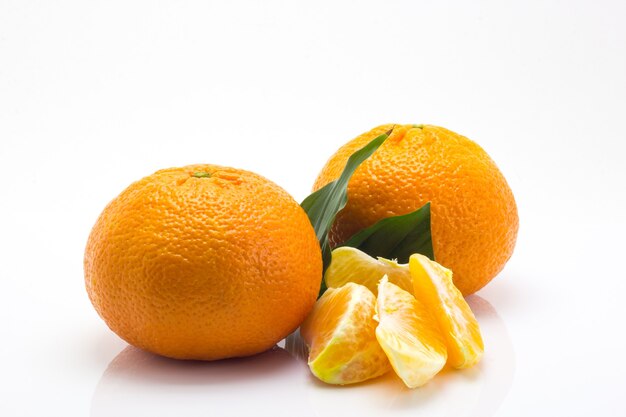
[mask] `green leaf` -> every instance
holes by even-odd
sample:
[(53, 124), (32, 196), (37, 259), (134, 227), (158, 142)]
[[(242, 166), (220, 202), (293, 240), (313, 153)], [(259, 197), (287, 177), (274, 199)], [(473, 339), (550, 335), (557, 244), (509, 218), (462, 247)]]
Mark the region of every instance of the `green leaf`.
[(410, 256), (415, 253), (420, 253), (434, 260), (430, 223), (430, 202), (419, 209), (408, 214), (383, 219), (368, 228), (362, 230), (354, 235), (346, 242), (342, 246), (354, 247), (374, 257), (381, 257), (389, 259), (397, 259), (399, 263), (407, 263)]
[(392, 130), (374, 139), (365, 146), (351, 155), (340, 177), (336, 180), (331, 182), (307, 197), (301, 204), (313, 226), (321, 246), (325, 269), (331, 259), (330, 252), (330, 247), (328, 241), (328, 233), (338, 212), (345, 207), (347, 200), (347, 189), (348, 183), (352, 175), (363, 161), (370, 157), (389, 136)]

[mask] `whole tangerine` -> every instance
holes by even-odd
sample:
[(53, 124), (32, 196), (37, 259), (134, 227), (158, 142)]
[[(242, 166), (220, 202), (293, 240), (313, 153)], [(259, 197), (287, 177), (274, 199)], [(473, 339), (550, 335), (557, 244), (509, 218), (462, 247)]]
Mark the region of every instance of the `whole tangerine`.
[(519, 225), (517, 206), (512, 192), (506, 180), (492, 159), (479, 145), (467, 138), (444, 128), (430, 125), (399, 125), (387, 124), (375, 128), (346, 143), (328, 161), (314, 182), (314, 191), (339, 177), (350, 155), (378, 136), (393, 128), (391, 135), (355, 172), (349, 182), (347, 205), (338, 214), (329, 234), (329, 241), (332, 247), (340, 245), (357, 232), (384, 218), (410, 213), (431, 201), (431, 227), (434, 253), (437, 262), (454, 271), (454, 282), (464, 295), (474, 293), (493, 279), (502, 269), (513, 253)]
[(131, 344), (148, 351), (172, 358), (209, 360), (252, 355), (268, 349), (297, 328), (313, 307), (320, 287), (322, 268), (321, 251), (314, 231), (304, 211), (286, 191), (262, 176), (243, 170), (213, 165), (192, 165), (158, 171), (132, 184), (108, 204), (93, 227), (86, 247), (84, 261), (85, 284), (90, 299), (97, 312), (114, 332)]

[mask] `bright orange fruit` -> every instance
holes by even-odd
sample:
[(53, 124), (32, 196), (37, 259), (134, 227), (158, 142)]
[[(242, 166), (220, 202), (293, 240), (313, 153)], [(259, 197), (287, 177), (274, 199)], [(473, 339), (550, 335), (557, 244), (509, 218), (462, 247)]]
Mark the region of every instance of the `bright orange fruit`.
[(376, 298), (366, 287), (353, 283), (348, 283), (341, 288), (329, 288), (317, 302), (311, 313), (302, 325), (300, 331), (303, 338), (310, 349), (308, 363), (312, 373), (322, 381), (332, 384), (347, 384), (356, 383), (382, 375), (389, 370), (389, 363), (383, 351), (376, 340), (375, 331), (377, 323), (374, 319)]
[(90, 234), (85, 252), (84, 264), (86, 289), (96, 310), (112, 330), (129, 343), (155, 353), (175, 358), (208, 360), (250, 355), (266, 350), (295, 330), (311, 310), (318, 294), (322, 271), (321, 251), (313, 229), (304, 211), (290, 195), (274, 183), (256, 174), (242, 170), (214, 165), (194, 165), (161, 170), (130, 185), (104, 209)]
[(425, 305), (435, 318), (445, 342), (448, 354), (448, 364), (456, 368), (465, 368), (473, 366), (482, 358), (484, 347), (478, 323), (473, 313), (460, 292), (453, 284), (453, 272), (420, 254), (415, 254), (410, 257), (409, 266), (415, 289), (415, 296)]
[(377, 307), (377, 318), (379, 323), (376, 329), (376, 337), (387, 356), (395, 372), (409, 388), (419, 387), (427, 382), (439, 372), (446, 363), (446, 348), (436, 322), (427, 308), (410, 293), (389, 282), (386, 276), (380, 282), (378, 290)]
[(333, 247), (344, 242), (357, 232), (386, 217), (407, 214), (431, 202), (433, 246), (436, 260), (455, 271), (454, 282), (465, 296), (480, 289), (501, 271), (514, 249), (518, 228), (517, 207), (511, 190), (495, 163), (479, 145), (465, 137), (443, 128), (429, 125), (398, 125), (388, 124), (376, 128), (352, 140), (340, 148), (329, 160), (321, 171), (312, 189), (316, 190), (339, 177), (350, 155), (378, 136), (393, 128), (392, 134), (371, 157), (361, 164), (349, 181), (347, 205), (338, 215), (328, 236)]

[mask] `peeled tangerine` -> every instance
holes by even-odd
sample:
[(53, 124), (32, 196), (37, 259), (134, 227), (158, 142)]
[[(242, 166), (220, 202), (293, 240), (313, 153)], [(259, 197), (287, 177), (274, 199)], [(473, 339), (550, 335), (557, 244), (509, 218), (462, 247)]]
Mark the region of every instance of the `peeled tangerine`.
[(461, 293), (453, 283), (451, 271), (422, 255), (414, 253), (409, 260), (409, 269), (412, 277), (416, 295), (433, 314), (437, 321), (448, 350), (448, 365), (457, 368), (465, 368), (473, 366), (482, 358), (484, 347), (479, 327), (476, 319)]
[(374, 319), (376, 299), (370, 290), (361, 285), (350, 282), (340, 288), (329, 288), (317, 302), (313, 310), (301, 326), (300, 332), (310, 350), (308, 364), (313, 374), (322, 381), (332, 384), (349, 384), (359, 382), (382, 375), (389, 370), (389, 362), (383, 350), (376, 340), (376, 329), (377, 323)]
[(410, 272), (407, 264), (399, 264), (394, 260), (390, 260), (380, 257), (374, 258), (363, 252), (353, 247), (340, 247), (333, 250), (331, 262), (324, 275), (324, 279), (327, 287), (338, 288), (348, 282), (356, 282), (367, 287), (372, 293), (377, 294), (379, 282), (382, 276), (387, 275), (390, 282), (409, 292), (413, 293), (413, 284)]
[(395, 372), (410, 389), (423, 385), (442, 369), (446, 362), (447, 355), (445, 343), (436, 323), (427, 308), (411, 294), (389, 282), (385, 275), (378, 285), (377, 316), (379, 323), (376, 329), (376, 338), (385, 352)]
[[(471, 310), (460, 292), (453, 283), (451, 271), (422, 255), (415, 254), (410, 257), (409, 264), (402, 264), (382, 258), (375, 259), (355, 248), (343, 247), (333, 250), (331, 263), (324, 276), (327, 286), (334, 287), (350, 281), (365, 285), (371, 289), (373, 283), (387, 273), (388, 281), (412, 293), (423, 304), (436, 320), (448, 352), (448, 365), (457, 368), (467, 368), (479, 362), (483, 355), (484, 347), (478, 323)], [(408, 279), (412, 280), (411, 284), (407, 284)]]

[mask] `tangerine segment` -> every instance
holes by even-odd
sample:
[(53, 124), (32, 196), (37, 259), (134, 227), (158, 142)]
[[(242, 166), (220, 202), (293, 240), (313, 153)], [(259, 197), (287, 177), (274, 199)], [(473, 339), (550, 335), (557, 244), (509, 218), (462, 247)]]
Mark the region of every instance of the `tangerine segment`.
[(408, 264), (399, 264), (395, 261), (379, 257), (376, 259), (361, 251), (355, 248), (349, 247), (340, 247), (332, 250), (332, 260), (324, 275), (324, 277), (327, 287), (332, 288), (338, 288), (348, 282), (354, 282), (366, 286), (373, 294), (377, 294), (379, 281), (384, 275), (388, 276), (389, 281), (397, 285), (406, 291), (413, 292), (413, 286), (412, 279), (409, 271)]
[(442, 332), (448, 352), (448, 364), (455, 368), (469, 368), (481, 360), (484, 351), (484, 347), (478, 323), (473, 313), (461, 293), (453, 283), (452, 272), (448, 269), (420, 254), (415, 254), (410, 257), (409, 266), (414, 285), (416, 297), (420, 299), (434, 315)]
[(427, 309), (410, 293), (389, 282), (386, 276), (379, 282), (377, 305), (377, 318), (379, 323), (376, 329), (376, 338), (385, 352), (395, 372), (409, 388), (419, 387), (424, 384), (438, 373), (446, 363), (447, 354), (445, 345), (436, 323)]
[(376, 321), (374, 321), (376, 298), (366, 287), (353, 283), (348, 283), (340, 288), (329, 288), (315, 305), (313, 310), (301, 326), (301, 334), (310, 349), (308, 363), (313, 374), (322, 381), (331, 384), (352, 384), (382, 375), (389, 370), (389, 363), (385, 354), (376, 339)]

